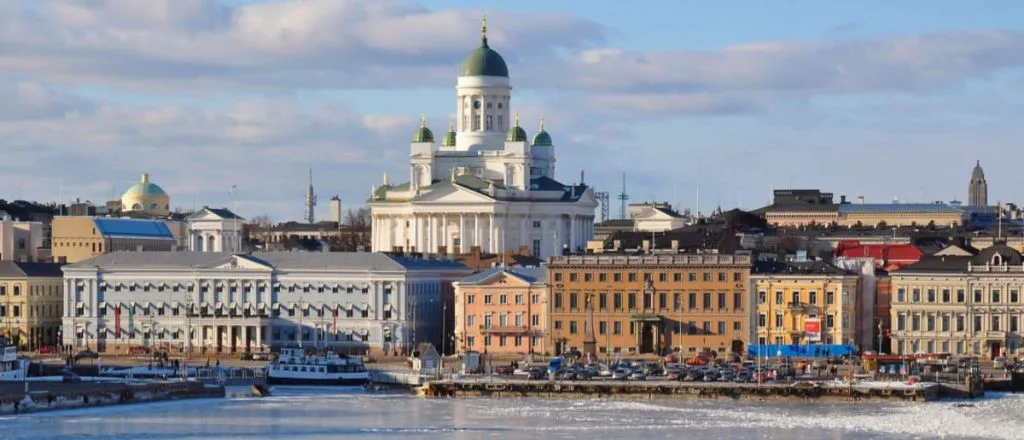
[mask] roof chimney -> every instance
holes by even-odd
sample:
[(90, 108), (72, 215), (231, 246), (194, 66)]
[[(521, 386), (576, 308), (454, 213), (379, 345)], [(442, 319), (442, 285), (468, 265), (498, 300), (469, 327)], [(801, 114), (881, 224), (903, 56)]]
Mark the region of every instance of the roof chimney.
[(858, 196), (857, 199), (857, 204), (863, 205), (865, 203), (865, 199), (864, 196)]

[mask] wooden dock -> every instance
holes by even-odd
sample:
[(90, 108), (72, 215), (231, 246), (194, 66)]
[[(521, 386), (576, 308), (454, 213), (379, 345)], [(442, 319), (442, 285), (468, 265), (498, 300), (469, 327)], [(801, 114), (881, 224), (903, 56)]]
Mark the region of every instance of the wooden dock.
[(554, 381), (509, 379), (493, 380), (485, 378), (429, 381), (420, 388), (420, 394), (430, 397), (555, 398), (561, 397), (651, 399), (667, 398), (684, 399), (716, 399), (770, 401), (797, 401), (801, 400), (834, 402), (897, 401), (923, 402), (936, 400), (942, 397), (940, 386), (936, 384), (924, 384), (908, 385), (900, 383), (886, 384), (877, 383), (863, 384), (848, 384), (829, 382), (798, 382), (787, 384), (768, 384), (660, 381)]

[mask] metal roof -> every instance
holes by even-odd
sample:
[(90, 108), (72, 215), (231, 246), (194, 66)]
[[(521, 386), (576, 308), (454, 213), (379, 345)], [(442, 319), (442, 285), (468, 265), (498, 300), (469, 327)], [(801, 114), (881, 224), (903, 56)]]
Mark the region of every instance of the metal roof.
[(547, 276), (547, 269), (542, 267), (529, 268), (515, 267), (496, 267), (488, 270), (479, 272), (458, 281), (459, 285), (469, 285), (481, 283), (493, 276), (497, 274), (504, 273), (513, 276), (531, 284), (541, 284), (546, 282)]
[(10, 278), (35, 277), (48, 277), (59, 278), (63, 276), (60, 264), (54, 263), (20, 262), (12, 261), (0, 261), (0, 277)]
[(174, 239), (173, 235), (164, 221), (160, 220), (130, 219), (116, 218), (93, 218), (94, 222), (100, 234), (105, 237), (124, 237), (141, 238), (164, 239)]
[[(313, 270), (391, 270), (395, 271), (416, 270), (469, 270), (464, 264), (448, 260), (434, 260), (392, 256), (382, 253), (350, 252), (255, 252), (251, 254), (238, 254), (238, 257), (278, 269)], [(119, 251), (99, 256), (70, 265), (69, 268), (121, 267), (128, 268), (195, 268), (199, 269), (216, 267), (228, 263), (235, 254), (228, 252), (193, 252), (153, 251), (139, 252)]]
[(963, 210), (954, 206), (946, 204), (926, 203), (884, 203), (882, 204), (846, 204), (838, 205), (839, 213), (861, 213), (884, 212), (918, 212), (941, 213), (962, 213)]

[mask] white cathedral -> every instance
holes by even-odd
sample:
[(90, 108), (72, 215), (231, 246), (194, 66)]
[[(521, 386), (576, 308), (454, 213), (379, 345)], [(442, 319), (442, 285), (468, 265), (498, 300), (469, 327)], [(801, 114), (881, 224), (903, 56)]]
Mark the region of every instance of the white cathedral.
[(488, 46), (486, 20), (482, 28), (481, 46), (469, 54), (462, 63), (457, 83), (457, 115), (438, 146), (425, 118), (412, 139), (409, 182), (395, 185), (385, 175), (381, 187), (374, 187), (368, 201), (372, 214), (372, 251), (379, 252), (465, 253), (476, 247), (487, 253), (515, 252), (524, 247), (533, 255), (546, 258), (566, 250), (579, 251), (593, 235), (596, 201), (594, 191), (582, 182), (567, 185), (555, 180), (555, 156), (552, 138), (544, 129), (543, 119), (531, 142), (511, 107), (511, 88), (507, 66), (503, 58)]

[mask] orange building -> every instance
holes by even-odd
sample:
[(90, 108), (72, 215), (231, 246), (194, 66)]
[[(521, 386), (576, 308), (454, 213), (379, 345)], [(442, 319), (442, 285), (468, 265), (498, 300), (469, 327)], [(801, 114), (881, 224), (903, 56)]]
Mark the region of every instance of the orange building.
[[(710, 254), (617, 255), (553, 257), (548, 263), (549, 281), (551, 289), (549, 348), (556, 354), (576, 350), (583, 351), (585, 335), (590, 331), (595, 336), (597, 355), (610, 355), (617, 352), (625, 355), (654, 354), (681, 351), (685, 357), (706, 350), (743, 352), (750, 339), (750, 315), (752, 304), (749, 292), (752, 258), (748, 255)], [(594, 326), (588, 329), (588, 304), (592, 306)]]
[(545, 351), (544, 342), (547, 293), (547, 274), (544, 268), (497, 267), (471, 276), (454, 283), (455, 295), (455, 338), (459, 353), (470, 351), (503, 354), (522, 354)]

